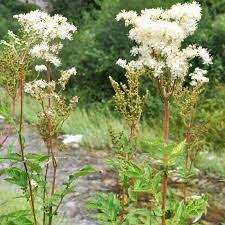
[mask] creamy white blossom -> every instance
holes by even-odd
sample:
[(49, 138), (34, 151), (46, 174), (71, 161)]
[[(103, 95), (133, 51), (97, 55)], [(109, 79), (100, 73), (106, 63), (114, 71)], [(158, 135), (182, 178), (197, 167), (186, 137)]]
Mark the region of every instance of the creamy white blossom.
[(127, 61), (126, 60), (118, 59), (116, 63), (117, 64), (121, 67), (124, 68), (127, 66)]
[(193, 33), (197, 28), (197, 23), (200, 21), (201, 17), (201, 8), (199, 4), (199, 3), (195, 2), (182, 4), (179, 3), (175, 5), (172, 6), (171, 9), (168, 10), (161, 16), (167, 19), (173, 19), (177, 21), (178, 23), (182, 28), (185, 31), (186, 35), (189, 35)]
[(57, 67), (61, 65), (60, 59), (58, 57), (59, 51), (63, 48), (62, 41), (67, 39), (71, 41), (73, 33), (78, 29), (74, 25), (69, 23), (65, 17), (58, 15), (51, 16), (44, 12), (37, 10), (24, 14), (15, 15), (14, 18), (16, 18), (24, 30), (36, 43), (32, 48), (30, 52), (32, 56), (45, 61), (53, 64)]
[(212, 58), (209, 54), (207, 50), (208, 49), (201, 48), (203, 47), (199, 47), (198, 50), (198, 54), (202, 59), (204, 64), (212, 64)]
[(132, 24), (133, 22), (137, 17), (137, 13), (134, 11), (130, 11), (128, 12), (124, 10), (123, 10), (116, 16), (116, 20), (118, 21), (122, 19), (126, 20), (125, 21), (126, 26)]
[(27, 42), (21, 39), (15, 34), (14, 35), (13, 31), (8, 30), (8, 41), (2, 40), (1, 39), (0, 44), (4, 45), (8, 47), (13, 48), (16, 46), (20, 46), (28, 44), (27, 43)]
[[(136, 56), (136, 60), (132, 60), (130, 63), (120, 58), (117, 62), (118, 65), (127, 70), (143, 70), (144, 68), (152, 72), (154, 77), (160, 77), (166, 72), (172, 81), (178, 79), (182, 81), (188, 75), (191, 65), (190, 60), (197, 58), (201, 58), (204, 64), (212, 64), (212, 58), (209, 54), (208, 50), (196, 45), (190, 45), (185, 48), (182, 48), (182, 42), (197, 29), (197, 25), (201, 18), (201, 8), (199, 4), (195, 2), (182, 4), (178, 3), (167, 10), (159, 9), (161, 8), (153, 9), (145, 9), (141, 11), (140, 15), (133, 11), (128, 11), (122, 10), (116, 17), (117, 21), (124, 19), (126, 25), (131, 27), (129, 31), (129, 38), (138, 44), (131, 49), (131, 55)], [(200, 78), (200, 73), (197, 69), (198, 75), (196, 79), (194, 74), (193, 76), (193, 82), (200, 80), (203, 82), (207, 82), (207, 80), (203, 73)]]
[(48, 68), (44, 65), (36, 65), (35, 68), (36, 71), (39, 72), (46, 71), (47, 69)]
[(43, 98), (47, 96), (45, 91), (44, 90), (48, 88), (48, 90), (52, 92), (53, 91), (55, 90), (55, 81), (48, 82), (48, 83), (44, 80), (38, 80), (30, 82), (29, 82), (25, 84), (24, 91), (37, 99)]
[(68, 24), (67, 18), (64, 17), (60, 15), (57, 15), (51, 16), (45, 12), (39, 11), (40, 10), (36, 10), (30, 12), (26, 14), (22, 14), (16, 15), (14, 16), (23, 27), (26, 32), (29, 33), (34, 33), (42, 39), (50, 39), (51, 41), (59, 38), (60, 39), (62, 40), (67, 39), (71, 40), (72, 38), (72, 33), (73, 33), (78, 29), (73, 25), (69, 23)]
[(31, 179), (30, 182), (32, 187), (34, 188), (38, 186), (37, 182), (35, 180)]
[(208, 78), (203, 75), (207, 74), (207, 70), (204, 70), (197, 67), (198, 68), (195, 68), (194, 72), (188, 75), (190, 76), (192, 80), (191, 85), (195, 86), (198, 83), (196, 82), (204, 83), (209, 82), (209, 78)]
[(0, 43), (2, 45), (4, 45), (8, 47), (13, 47), (13, 45), (9, 43), (4, 40), (1, 40)]
[(63, 71), (62, 71), (60, 79), (58, 80), (60, 85), (61, 85), (62, 89), (65, 89), (65, 85), (67, 84), (69, 80), (72, 75), (76, 75), (76, 71), (75, 67), (71, 67), (73, 68)]

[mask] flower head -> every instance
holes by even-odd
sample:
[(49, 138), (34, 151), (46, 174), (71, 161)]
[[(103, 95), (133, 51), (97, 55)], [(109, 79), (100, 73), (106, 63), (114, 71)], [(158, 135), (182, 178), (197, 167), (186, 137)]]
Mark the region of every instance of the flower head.
[(192, 79), (191, 84), (193, 86), (195, 86), (198, 82), (203, 83), (209, 82), (209, 78), (208, 78), (203, 75), (207, 74), (207, 70), (203, 70), (197, 67), (194, 71), (193, 73), (189, 74), (189, 75), (191, 78)]
[(36, 65), (35, 68), (36, 71), (39, 72), (46, 71), (47, 69), (48, 68), (44, 65)]
[[(138, 57), (130, 62), (119, 59), (116, 63), (126, 70), (141, 70), (145, 69), (151, 73), (155, 78), (164, 77), (165, 72), (167, 77), (168, 75), (171, 82), (178, 80), (183, 81), (188, 74), (189, 70), (192, 65), (189, 61), (197, 57), (202, 59), (204, 64), (212, 64), (212, 58), (209, 54), (207, 49), (200, 47), (202, 46), (190, 45), (182, 50), (182, 42), (197, 29), (197, 25), (201, 18), (201, 6), (195, 1), (191, 3), (179, 4), (173, 5), (169, 10), (164, 10), (159, 8), (153, 9), (145, 9), (141, 11), (140, 15), (133, 11), (128, 11), (122, 10), (116, 17), (117, 21), (124, 19), (126, 25), (131, 27), (129, 31), (129, 38), (137, 44), (131, 50), (131, 55)], [(191, 76), (193, 77), (193, 82), (200, 80), (206, 83), (208, 78), (206, 78), (202, 75), (206, 74), (197, 69)]]
[(35, 43), (33, 47), (30, 52), (32, 56), (45, 61), (54, 64), (57, 68), (61, 63), (58, 57), (59, 51), (63, 48), (62, 41), (65, 40), (71, 40), (73, 33), (78, 29), (74, 25), (69, 23), (65, 17), (58, 15), (51, 16), (44, 12), (37, 10), (24, 14), (15, 15), (14, 18), (16, 18), (26, 33), (34, 39)]
[(61, 85), (62, 89), (65, 89), (65, 87), (69, 80), (72, 75), (76, 75), (76, 71), (75, 67), (71, 67), (73, 68), (63, 71), (62, 70), (61, 76), (59, 80), (59, 84)]

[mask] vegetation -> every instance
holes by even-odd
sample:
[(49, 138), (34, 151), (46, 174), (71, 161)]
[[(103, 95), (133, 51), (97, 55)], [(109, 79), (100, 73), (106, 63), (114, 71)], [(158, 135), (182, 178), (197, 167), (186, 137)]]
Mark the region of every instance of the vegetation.
[[(61, 75), (56, 82), (51, 80), (51, 66), (58, 67), (61, 63), (58, 56), (59, 50), (63, 47), (62, 40), (71, 39), (71, 33), (76, 32), (76, 27), (67, 22), (66, 18), (59, 16), (50, 16), (46, 13), (37, 10), (24, 14), (19, 14), (14, 16), (20, 24), (21, 30), (18, 36), (11, 31), (8, 31), (7, 39), (0, 42), (2, 46), (0, 56), (0, 81), (2, 86), (7, 94), (11, 106), (9, 112), (2, 102), (0, 110), (8, 124), (1, 136), (1, 150), (5, 153), (0, 157), (1, 161), (10, 161), (10, 164), (1, 171), (6, 176), (5, 180), (11, 184), (17, 185), (22, 190), (22, 197), (29, 202), (29, 210), (20, 210), (0, 216), (0, 221), (4, 224), (28, 224), (39, 225), (37, 224), (49, 225), (53, 225), (53, 218), (56, 216), (65, 196), (75, 191), (72, 185), (77, 178), (95, 172), (94, 168), (87, 166), (69, 175), (68, 179), (64, 182), (60, 188), (56, 188), (57, 172), (57, 161), (53, 147), (53, 139), (57, 137), (60, 129), (69, 116), (78, 101), (77, 95), (68, 100), (64, 97), (63, 92), (70, 77), (76, 73), (75, 67), (61, 72)], [(39, 105), (39, 110), (37, 113), (37, 121), (36, 126), (47, 147), (47, 155), (40, 153), (26, 153), (25, 138), (23, 132), (24, 110), (24, 91), (33, 97)], [(14, 152), (12, 143), (5, 145), (7, 139), (13, 129), (17, 132), (19, 147), (18, 145), (19, 152)], [(44, 64), (35, 66), (36, 74), (36, 79), (25, 84), (26, 77), (30, 74), (31, 65), (36, 62), (41, 62)], [(15, 112), (16, 102), (19, 103), (19, 109), (18, 124), (15, 120)], [(47, 76), (48, 80), (38, 79), (40, 72), (45, 72)], [(53, 169), (53, 175), (51, 179), (49, 177), (50, 164)]]
[[(162, 7), (166, 8), (177, 2), (183, 2), (174, 0), (166, 1), (147, 1), (143, 0), (138, 2), (134, 1), (111, 1), (107, 0), (101, 1), (64, 1), (58, 0), (53, 3), (52, 13), (59, 13), (67, 17), (77, 25), (79, 31), (70, 43), (65, 43), (65, 47), (60, 54), (65, 67), (76, 65), (77, 72), (77, 76), (72, 77), (66, 88), (67, 96), (72, 96), (79, 92), (79, 106), (86, 108), (96, 108), (91, 105), (99, 105), (102, 109), (106, 104), (112, 112), (114, 110), (110, 100), (113, 94), (113, 90), (110, 84), (108, 77), (110, 75), (117, 81), (124, 81), (124, 77), (121, 68), (115, 64), (119, 55), (123, 58), (129, 59), (129, 49), (132, 43), (127, 38), (126, 29), (123, 29), (122, 25), (116, 23), (115, 16), (119, 11), (125, 8), (139, 11), (143, 8)], [(209, 70), (208, 75), (210, 82), (206, 87), (201, 98), (203, 103), (199, 109), (199, 118), (206, 118), (211, 132), (206, 133), (207, 137), (206, 148), (211, 151), (223, 151), (224, 145), (220, 137), (223, 137), (225, 127), (221, 120), (223, 116), (224, 112), (222, 101), (224, 77), (224, 37), (225, 30), (224, 13), (224, 1), (218, 0), (216, 1), (201, 1), (203, 11), (202, 19), (199, 24), (198, 32), (195, 33), (185, 41), (185, 45), (189, 43), (196, 42), (209, 48), (212, 55), (214, 56), (213, 65)], [(1, 11), (2, 15), (1, 20), (7, 21), (7, 23), (3, 22), (0, 37), (2, 37), (6, 34), (8, 29), (16, 31), (18, 27), (16, 20), (12, 20), (12, 15), (21, 12), (29, 12), (34, 5), (18, 3), (16, 0), (1, 1), (1, 7), (5, 9)], [(144, 94), (146, 88), (150, 90), (151, 96), (144, 109), (143, 116), (148, 118), (150, 116), (155, 119), (162, 120), (163, 112), (159, 95), (151, 81), (143, 77), (140, 81), (145, 85), (140, 85)], [(177, 123), (178, 113), (173, 116), (171, 123)], [(74, 7), (80, 12), (74, 14)], [(212, 109), (212, 104), (214, 109), (217, 108), (217, 113)], [(58, 76), (53, 73), (53, 79)], [(176, 106), (172, 110), (176, 111)], [(176, 134), (180, 135), (178, 130)], [(177, 139), (176, 135), (173, 139)]]
[[(57, 186), (58, 170), (56, 153), (52, 143), (60, 134), (84, 134), (84, 145), (93, 149), (111, 149), (114, 154), (107, 162), (117, 177), (118, 192), (93, 194), (90, 202), (86, 204), (87, 208), (97, 210), (94, 216), (101, 224), (122, 225), (150, 224), (155, 225), (186, 225), (190, 223), (199, 225), (198, 220), (207, 209), (208, 195), (192, 196), (187, 187), (196, 173), (195, 166), (206, 172), (224, 176), (225, 172), (224, 162), (219, 157), (224, 156), (225, 108), (223, 103), (225, 95), (224, 56), (225, 11), (221, 10), (225, 2), (221, 0), (201, 2), (171, 0), (167, 1), (104, 0), (76, 1), (53, 0), (50, 14), (39, 11), (35, 5), (3, 0), (0, 4), (1, 13), (0, 24), (2, 28), (0, 47), (0, 83), (2, 94), (0, 101), (0, 114), (4, 117), (7, 124), (2, 133), (0, 141), (0, 162), (10, 162), (1, 172), (7, 182), (20, 188), (21, 203), (26, 202), (24, 208), (8, 209), (0, 214), (0, 225), (51, 225), (56, 224), (58, 213), (65, 197), (69, 194), (75, 192), (74, 185), (78, 178), (97, 171), (89, 165), (71, 174), (61, 185)], [(26, 152), (24, 130), (25, 122), (35, 125), (47, 148), (47, 154)], [(170, 187), (169, 179), (174, 176), (178, 177), (182, 184), (182, 197), (178, 198)], [(6, 145), (6, 141), (13, 130), (17, 133), (18, 141), (18, 152), (14, 151), (12, 144)], [(125, 20), (125, 29), (120, 21)], [(138, 160), (141, 153), (143, 160)], [(62, 13), (64, 17), (54, 13)], [(77, 28), (73, 23), (79, 26), (77, 35)], [(17, 192), (13, 198), (18, 198)], [(72, 7), (76, 8), (75, 14)], [(146, 204), (142, 203), (143, 197)]]
[[(21, 191), (20, 190), (16, 190), (16, 192), (14, 187), (13, 186), (10, 190), (9, 187), (5, 182), (1, 182), (0, 197), (0, 206), (1, 208), (0, 217), (3, 218), (0, 223), (2, 225), (7, 223), (5, 220), (9, 214), (14, 214), (14, 218), (13, 216), (12, 219), (11, 224), (13, 224), (18, 220), (18, 216), (16, 215), (16, 211), (20, 211), (21, 213), (21, 209), (23, 212), (28, 211), (29, 211), (29, 206), (28, 202), (21, 196), (23, 195)], [(57, 221), (56, 225), (62, 225), (66, 224), (65, 219), (62, 219), (61, 215), (58, 215), (57, 217)]]

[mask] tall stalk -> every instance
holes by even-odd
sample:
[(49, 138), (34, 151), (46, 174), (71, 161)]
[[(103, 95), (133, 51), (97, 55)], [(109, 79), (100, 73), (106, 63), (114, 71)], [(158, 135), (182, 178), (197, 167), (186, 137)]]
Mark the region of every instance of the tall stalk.
[[(50, 196), (53, 196), (55, 192), (56, 181), (56, 177), (57, 165), (53, 149), (52, 128), (52, 123), (50, 117), (48, 120), (48, 132), (49, 134), (47, 142), (48, 141), (47, 147), (48, 149), (48, 153), (49, 159), (51, 155), (53, 170), (53, 175), (51, 187), (51, 192)], [(51, 82), (51, 74), (49, 62), (46, 66), (47, 68), (47, 72), (48, 82)], [(50, 206), (49, 211), (49, 218), (48, 225), (51, 225), (52, 223), (53, 216), (52, 213), (52, 206)], [(50, 89), (49, 91), (48, 102), (48, 106), (49, 110), (51, 109), (52, 99), (51, 100)], [(48, 166), (47, 164), (46, 171), (46, 178), (47, 180)]]
[[(186, 170), (188, 170), (190, 158), (190, 147), (191, 139), (191, 135), (190, 130), (191, 132), (191, 127), (189, 126), (187, 127), (186, 136), (186, 150), (185, 165)], [(184, 203), (186, 206), (187, 200), (187, 185), (188, 184), (184, 183), (183, 192)]]
[[(191, 130), (193, 122), (193, 110), (195, 109), (196, 105), (195, 103), (195, 105), (191, 111), (189, 115), (189, 122), (186, 126), (186, 149), (185, 166), (186, 170), (189, 170), (191, 168), (190, 163), (190, 155), (191, 139)], [(187, 202), (187, 186), (186, 188), (187, 184), (185, 183), (184, 182), (183, 194), (184, 200), (184, 204), (188, 203)]]
[[(166, 205), (167, 187), (167, 166), (168, 160), (166, 156), (164, 159), (164, 167), (162, 177), (162, 214), (163, 212), (162, 219), (162, 225), (166, 225), (166, 220), (165, 216), (166, 210)], [(164, 112), (164, 141), (165, 145), (168, 145), (169, 143), (169, 100), (167, 99), (165, 99)]]
[(28, 181), (28, 187), (29, 195), (31, 202), (31, 208), (32, 212), (33, 220), (34, 225), (38, 225), (37, 220), (35, 208), (35, 204), (33, 194), (31, 182), (31, 179), (26, 161), (24, 150), (24, 145), (22, 132), (23, 116), (23, 107), (24, 89), (24, 77), (23, 73), (20, 77), (20, 109), (19, 126), (19, 142), (21, 157), (26, 174)]
[[(121, 223), (123, 220), (125, 209), (125, 199), (126, 197), (128, 192), (127, 188), (123, 187), (122, 190), (122, 199), (121, 204), (122, 208), (121, 219)], [(129, 144), (130, 148), (132, 148), (134, 135), (134, 125), (130, 125), (132, 126), (129, 126), (130, 131), (129, 134)], [(132, 159), (131, 158), (128, 154), (128, 160)]]
[[(48, 175), (49, 163), (46, 163), (48, 164), (46, 166), (44, 178), (45, 184), (43, 195), (43, 204), (45, 208), (46, 195), (47, 193), (47, 179)], [(48, 122), (48, 130), (49, 136), (46, 141), (47, 143), (48, 158), (48, 162), (49, 162), (50, 158), (51, 151), (50, 150), (50, 143), (51, 127), (49, 121)], [(47, 69), (47, 73), (48, 81), (49, 83), (51, 79), (50, 69), (49, 64), (46, 65)], [(45, 210), (46, 210), (44, 207), (43, 218), (43, 225), (45, 225), (46, 221), (46, 214)], [(50, 92), (49, 90), (48, 103), (48, 108), (52, 107), (51, 106), (51, 101)], [(44, 106), (42, 106), (42, 107), (44, 111)], [(48, 115), (45, 112), (46, 116)]]

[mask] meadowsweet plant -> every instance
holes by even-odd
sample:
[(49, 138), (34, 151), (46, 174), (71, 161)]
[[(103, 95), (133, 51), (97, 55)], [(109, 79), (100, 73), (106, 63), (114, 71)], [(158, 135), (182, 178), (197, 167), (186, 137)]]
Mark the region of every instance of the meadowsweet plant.
[[(201, 8), (199, 4), (195, 2), (191, 3), (177, 4), (167, 10), (159, 9), (146, 9), (141, 11), (140, 15), (133, 11), (127, 12), (124, 10), (116, 16), (117, 21), (124, 20), (126, 26), (130, 26), (129, 38), (134, 41), (137, 45), (132, 48), (131, 53), (137, 59), (129, 62), (119, 59), (118, 63), (125, 69), (136, 71), (144, 70), (147, 75), (156, 83), (161, 97), (165, 105), (165, 110), (164, 143), (166, 147), (169, 146), (169, 102), (179, 84), (182, 85), (184, 81), (191, 80), (191, 85), (208, 82), (208, 78), (204, 77), (207, 71), (198, 67), (194, 68), (192, 66), (191, 61), (200, 59), (205, 65), (212, 64), (212, 59), (207, 50), (195, 44), (190, 45), (184, 48), (182, 46), (183, 41), (189, 36), (193, 34), (197, 28), (197, 25), (201, 18)], [(167, 185), (169, 162), (169, 156), (170, 152), (167, 152), (163, 158), (162, 185), (162, 225), (166, 225), (167, 201)]]
[(138, 72), (128, 71), (125, 76), (126, 76), (128, 84), (119, 84), (110, 77), (110, 80), (114, 90), (116, 94), (115, 93), (114, 99), (116, 106), (116, 108), (129, 128), (129, 142), (131, 146), (133, 143), (133, 137), (137, 137), (138, 135), (138, 126), (142, 112), (144, 104), (146, 100), (148, 93), (142, 97), (139, 94), (139, 81), (141, 74), (142, 73)]
[[(119, 185), (120, 189), (118, 194), (111, 193), (107, 194), (96, 194), (92, 196), (92, 201), (86, 205), (88, 208), (101, 210), (101, 212), (95, 215), (95, 216), (101, 224), (149, 224), (156, 222), (156, 216), (151, 212), (160, 210), (159, 197), (159, 193), (158, 189), (160, 181), (160, 174), (152, 169), (145, 160), (138, 162), (138, 155), (136, 151), (136, 143), (138, 136), (138, 127), (144, 104), (148, 95), (148, 91), (144, 96), (140, 96), (139, 90), (140, 86), (139, 80), (142, 73), (134, 71), (128, 71), (125, 75), (127, 79), (127, 84), (119, 84), (110, 77), (111, 82), (115, 92), (114, 100), (115, 102), (116, 108), (122, 117), (124, 122), (127, 126), (129, 132), (123, 132), (109, 131), (112, 137), (112, 141), (114, 153), (114, 158), (107, 161), (108, 163), (117, 174), (119, 179)], [(139, 202), (147, 194), (150, 203), (147, 206), (139, 204)]]
[[(1, 50), (0, 57), (0, 81), (1, 87), (5, 90), (9, 97), (11, 102), (10, 113), (13, 120), (15, 116), (15, 106), (18, 95), (20, 84), (20, 78), (21, 74), (25, 71), (29, 72), (29, 65), (32, 61), (32, 59), (29, 59), (28, 53), (32, 40), (30, 40), (31, 42), (25, 40), (25, 36), (19, 37), (12, 32), (13, 31), (8, 31), (7, 41), (3, 39), (0, 43)], [(3, 145), (7, 139), (11, 129), (10, 125), (5, 129), (1, 138), (1, 145)]]
[[(37, 224), (49, 225), (53, 224), (53, 216), (56, 216), (65, 196), (74, 191), (72, 183), (79, 177), (95, 171), (92, 167), (85, 167), (69, 176), (68, 180), (58, 187), (56, 184), (57, 178), (57, 159), (55, 155), (56, 150), (53, 146), (53, 140), (58, 134), (62, 125), (69, 116), (78, 101), (78, 97), (74, 96), (70, 101), (63, 95), (66, 85), (72, 75), (76, 75), (76, 69), (60, 70), (60, 78), (56, 81), (52, 80), (52, 67), (58, 68), (61, 64), (59, 57), (59, 51), (62, 49), (64, 40), (71, 40), (76, 27), (68, 22), (66, 18), (59, 15), (50, 16), (46, 13), (37, 10), (26, 14), (21, 14), (15, 16), (21, 26), (21, 39), (9, 31), (10, 41), (0, 41), (4, 46), (3, 57), (5, 54), (8, 58), (1, 57), (1, 81), (4, 86), (13, 100), (15, 100), (19, 88), (20, 102), (19, 128), (3, 108), (1, 110), (9, 122), (14, 126), (18, 133), (20, 149), (20, 153), (16, 153), (12, 149), (8, 147), (7, 154), (1, 160), (10, 160), (12, 166), (4, 170), (7, 175), (6, 181), (19, 185), (31, 206), (31, 212), (18, 212), (16, 217), (20, 224)], [(40, 105), (41, 111), (37, 114), (38, 120), (37, 127), (47, 146), (48, 151), (47, 155), (35, 153), (27, 153), (23, 133), (23, 107), (24, 91), (36, 100)], [(31, 71), (34, 66), (37, 79), (25, 84), (26, 77)], [(5, 224), (12, 224), (12, 219), (10, 215), (4, 217)], [(49, 178), (49, 171), (51, 167), (53, 171), (53, 176)], [(39, 80), (40, 75), (47, 77)], [(32, 220), (30, 220), (30, 214), (32, 214)], [(23, 163), (23, 168), (19, 165)], [(37, 206), (41, 204), (41, 209)]]
[(182, 87), (181, 85), (177, 86), (177, 87), (174, 93), (174, 98), (179, 110), (180, 116), (181, 119), (186, 131), (186, 143), (185, 162), (181, 168), (181, 178), (183, 179), (184, 185), (183, 191), (184, 195), (184, 203), (186, 204), (187, 200), (187, 196), (186, 185), (188, 184), (189, 180), (195, 173), (193, 173), (193, 164), (199, 152), (204, 146), (204, 142), (203, 135), (205, 134), (206, 130), (203, 124), (195, 124), (194, 121), (197, 108), (197, 104), (199, 99), (199, 96), (203, 90), (202, 83), (198, 82), (194, 86), (186, 87)]
[[(105, 208), (110, 209), (113, 213), (113, 217), (108, 217), (101, 214), (97, 217), (104, 221), (102, 224), (155, 224), (186, 225), (190, 223), (196, 223), (198, 219), (205, 210), (207, 205), (207, 196), (203, 195), (198, 197), (187, 197), (185, 192), (184, 199), (180, 201), (168, 186), (168, 178), (173, 173), (180, 173), (185, 181), (192, 176), (190, 169), (190, 145), (195, 149), (194, 143), (190, 143), (190, 130), (192, 126), (193, 119), (193, 115), (198, 97), (201, 91), (201, 86), (210, 80), (205, 76), (207, 72), (203, 67), (212, 63), (212, 57), (209, 55), (208, 50), (196, 44), (189, 45), (185, 47), (183, 42), (186, 38), (194, 33), (201, 18), (201, 6), (196, 2), (191, 3), (177, 4), (166, 10), (158, 8), (156, 9), (144, 9), (139, 14), (134, 11), (128, 11), (122, 10), (116, 17), (117, 21), (125, 20), (125, 26), (129, 27), (129, 38), (136, 44), (131, 50), (131, 54), (135, 59), (129, 62), (124, 59), (118, 59), (117, 64), (124, 68), (127, 74), (142, 74), (149, 77), (156, 85), (164, 105), (164, 143), (157, 141), (150, 141), (147, 150), (151, 158), (155, 159), (158, 165), (154, 170), (146, 163), (140, 166), (131, 161), (130, 159), (119, 161), (114, 164), (117, 170), (127, 182), (128, 194), (130, 200), (125, 209), (123, 205), (115, 195), (95, 197), (94, 207), (102, 210), (106, 214)], [(175, 95), (187, 133), (186, 140), (179, 143), (169, 143), (169, 121), (170, 115), (169, 104), (175, 93)], [(121, 85), (121, 90), (118, 84), (111, 80), (113, 87), (116, 92), (115, 98), (117, 107), (121, 113), (123, 118), (129, 108), (129, 105), (124, 104), (126, 86)], [(148, 197), (144, 198), (149, 204), (144, 209), (137, 204), (137, 194), (139, 191), (146, 192)], [(193, 68), (193, 61), (204, 64), (202, 68), (199, 67)], [(191, 86), (190, 90), (183, 88), (184, 84)], [(185, 164), (185, 167), (182, 174), (180, 167)], [(120, 218), (120, 211), (122, 207), (122, 216)], [(125, 146), (121, 151), (125, 151)], [(110, 206), (109, 201), (113, 202)]]
[[(129, 135), (127, 138), (123, 133), (122, 135), (114, 133), (111, 133), (113, 144), (114, 149), (116, 154), (117, 160), (111, 160), (110, 163), (113, 167), (118, 173), (120, 181), (120, 184), (122, 188), (121, 205), (120, 219), (122, 220), (124, 219), (126, 200), (127, 200), (129, 185), (129, 176), (124, 175), (123, 170), (126, 169), (127, 163), (132, 159), (134, 155), (135, 145), (138, 135), (138, 127), (140, 118), (142, 113), (143, 107), (147, 97), (147, 93), (142, 98), (139, 94), (139, 81), (141, 73), (131, 71), (126, 73), (125, 75), (127, 79), (127, 84), (119, 84), (110, 77), (110, 80), (115, 92), (114, 100), (116, 105), (116, 108), (129, 128)], [(116, 144), (119, 143), (119, 145)]]
[[(33, 217), (34, 223), (37, 223), (37, 220), (35, 212), (34, 196), (32, 186), (32, 180), (28, 165), (25, 159), (24, 146), (24, 138), (22, 133), (23, 113), (23, 95), (24, 81), (25, 77), (29, 71), (29, 66), (31, 62), (29, 55), (29, 48), (33, 40), (27, 42), (25, 36), (22, 36), (21, 39), (15, 35), (11, 32), (8, 32), (9, 36), (9, 41), (1, 41), (3, 48), (4, 52), (2, 54), (4, 58), (4, 54), (9, 61), (2, 61), (1, 66), (1, 82), (4, 86), (11, 99), (12, 103), (11, 115), (14, 117), (15, 105), (16, 98), (18, 89), (19, 89), (20, 101), (20, 109), (19, 126), (15, 128), (17, 129), (19, 144), (20, 155), (19, 159), (17, 155), (11, 152), (11, 148), (8, 149), (6, 159), (15, 159), (15, 161), (20, 161), (23, 165), (23, 170), (18, 169), (18, 168), (13, 166), (6, 171), (9, 177), (7, 180), (12, 183), (16, 183), (17, 182), (23, 191), (26, 197), (30, 199), (31, 205), (31, 210)], [(7, 116), (7, 114), (4, 109), (1, 109), (3, 115), (5, 115), (9, 123), (14, 124), (13, 120)], [(3, 145), (7, 137), (7, 135), (2, 143)], [(24, 186), (26, 182), (26, 187)], [(12, 83), (9, 82), (12, 81)]]

